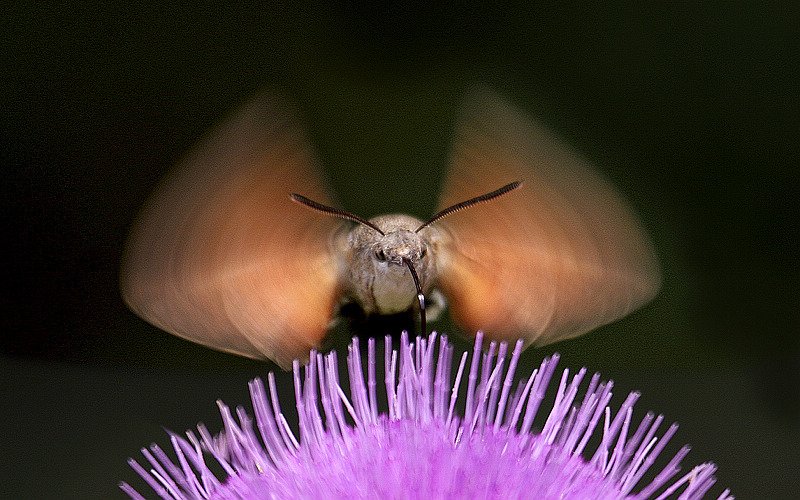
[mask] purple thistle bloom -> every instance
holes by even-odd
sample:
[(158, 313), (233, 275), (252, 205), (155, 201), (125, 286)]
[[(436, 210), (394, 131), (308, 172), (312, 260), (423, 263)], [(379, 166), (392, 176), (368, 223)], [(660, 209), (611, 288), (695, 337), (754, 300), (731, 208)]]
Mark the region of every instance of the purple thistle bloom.
[[(451, 384), (453, 348), (442, 335), (437, 354), (435, 334), (411, 344), (403, 335), (399, 352), (391, 350), (391, 340), (387, 338), (385, 356), (387, 414), (378, 414), (375, 339), (369, 339), (366, 380), (357, 339), (352, 340), (347, 361), (351, 397), (346, 396), (338, 380), (338, 356), (313, 353), (307, 366), (294, 365), (294, 382), (299, 420), (299, 439), (291, 430), (278, 404), (273, 373), (268, 374), (269, 396), (261, 380), (250, 382), (256, 424), (240, 407), (235, 418), (227, 406), (219, 402), (225, 430), (214, 438), (202, 424), (185, 438), (172, 434), (170, 439), (178, 458), (175, 463), (157, 446), (141, 450), (152, 468), (148, 471), (131, 458), (128, 462), (163, 499), (404, 498), (660, 499), (671, 497), (686, 500), (702, 498), (714, 483), (715, 464), (705, 462), (675, 480), (688, 446), (683, 447), (647, 485), (641, 480), (677, 429), (676, 423), (658, 436), (663, 417), (648, 413), (637, 426), (632, 422), (632, 407), (640, 394), (631, 392), (614, 416), (608, 405), (613, 384), (592, 376), (581, 402), (575, 400), (586, 373), (585, 367), (571, 376), (566, 368), (561, 375), (555, 400), (540, 431), (534, 433), (532, 425), (558, 362), (558, 355), (543, 360), (540, 367), (514, 387), (513, 378), (523, 345), (518, 341), (510, 359), (506, 358), (508, 345), (492, 343), (482, 354), (482, 336), (479, 332), (467, 377), (464, 417), (456, 417), (455, 408), (469, 353), (463, 353)], [(206, 460), (209, 454), (228, 475), (221, 481), (210, 470)], [(135, 500), (144, 498), (124, 481), (120, 487)], [(595, 433), (602, 436), (593, 453), (588, 451), (588, 442)], [(717, 499), (733, 499), (726, 489)]]

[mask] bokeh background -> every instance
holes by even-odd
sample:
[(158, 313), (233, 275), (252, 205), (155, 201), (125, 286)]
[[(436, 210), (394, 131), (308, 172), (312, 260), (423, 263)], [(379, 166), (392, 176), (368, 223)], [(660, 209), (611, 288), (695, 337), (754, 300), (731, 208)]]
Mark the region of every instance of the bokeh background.
[(615, 380), (619, 399), (630, 390), (642, 390), (638, 416), (651, 409), (682, 425), (669, 451), (688, 441), (694, 446), (684, 466), (711, 460), (719, 464), (719, 485), (730, 487), (739, 498), (799, 498), (800, 492), (800, 272), (798, 244), (799, 177), (798, 4), (750, 2), (679, 3), (595, 2), (280, 2), (244, 7), (221, 2), (197, 4), (93, 2), (25, 2), (5, 6), (0, 17), (3, 63), (0, 73), (4, 308), (0, 352), (0, 482), (6, 498), (123, 498), (116, 485), (120, 478), (141, 485), (124, 460), (152, 441), (169, 445), (161, 426), (180, 432), (203, 420), (214, 430), (220, 425), (214, 400), (249, 406), (245, 382), (276, 367), (204, 349), (164, 333), (130, 314), (118, 296), (117, 269), (127, 230), (141, 205), (164, 173), (217, 121), (265, 85), (280, 89), (297, 102), (342, 206), (365, 217), (396, 210), (424, 217), (433, 211), (455, 112), (464, 89), (473, 82), (486, 83), (553, 127), (593, 161), (634, 203), (651, 233), (663, 263), (664, 289), (654, 302), (628, 318), (580, 338), (525, 353), (525, 374), (547, 353), (562, 352), (562, 366), (585, 366)]

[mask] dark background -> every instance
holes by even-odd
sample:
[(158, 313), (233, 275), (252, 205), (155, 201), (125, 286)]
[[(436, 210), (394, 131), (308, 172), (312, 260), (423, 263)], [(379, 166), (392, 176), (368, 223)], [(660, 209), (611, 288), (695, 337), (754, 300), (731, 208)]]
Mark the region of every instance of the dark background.
[(259, 8), (206, 4), (191, 8), (122, 2), (31, 3), (4, 8), (2, 23), (2, 192), (4, 309), (0, 350), (1, 485), (8, 498), (121, 498), (115, 484), (122, 478), (141, 486), (124, 460), (153, 440), (168, 445), (161, 426), (181, 432), (203, 419), (213, 431), (220, 426), (214, 399), (247, 406), (246, 380), (276, 367), (211, 351), (165, 334), (128, 313), (117, 293), (117, 268), (126, 233), (138, 209), (158, 180), (210, 126), (266, 84), (281, 89), (297, 101), (340, 200), (347, 209), (367, 217), (392, 210), (425, 217), (433, 210), (454, 114), (464, 88), (474, 81), (488, 84), (555, 128), (597, 164), (635, 204), (654, 239), (664, 267), (663, 291), (653, 303), (628, 318), (583, 337), (525, 354), (524, 374), (546, 353), (562, 352), (562, 367), (586, 366), (616, 380), (619, 400), (628, 391), (640, 388), (639, 418), (649, 408), (683, 424), (667, 454), (686, 441), (694, 445), (683, 467), (710, 460), (719, 464), (719, 485), (731, 487), (739, 498), (797, 498), (800, 487), (800, 272), (798, 261), (798, 113), (798, 6), (792, 2), (780, 7), (754, 2), (644, 6), (637, 2), (476, 4), (412, 2), (283, 2)]

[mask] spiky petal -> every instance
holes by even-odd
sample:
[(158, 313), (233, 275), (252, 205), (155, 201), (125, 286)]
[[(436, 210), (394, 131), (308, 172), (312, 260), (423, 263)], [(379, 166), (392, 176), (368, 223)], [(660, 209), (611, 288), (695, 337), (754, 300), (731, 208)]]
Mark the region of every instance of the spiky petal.
[[(675, 479), (689, 446), (682, 447), (652, 481), (641, 480), (677, 430), (675, 423), (659, 434), (663, 418), (649, 413), (634, 426), (632, 408), (640, 394), (631, 392), (615, 414), (609, 408), (613, 384), (593, 375), (580, 402), (576, 399), (586, 375), (585, 368), (571, 375), (568, 369), (562, 372), (553, 404), (537, 432), (533, 426), (558, 361), (558, 355), (548, 358), (529, 376), (514, 384), (514, 376), (523, 345), (519, 341), (508, 359), (506, 343), (492, 344), (482, 353), (482, 336), (479, 332), (467, 375), (463, 381), (469, 353), (462, 354), (453, 379), (453, 347), (442, 337), (419, 338), (413, 344), (403, 335), (399, 351), (391, 350), (391, 340), (387, 338), (384, 360), (386, 413), (379, 413), (374, 338), (369, 341), (365, 379), (358, 339), (353, 339), (347, 360), (350, 396), (346, 395), (339, 382), (337, 354), (313, 354), (307, 366), (294, 365), (295, 398), (299, 419), (299, 437), (293, 433), (279, 406), (273, 373), (268, 374), (269, 393), (258, 378), (250, 384), (256, 423), (239, 407), (234, 418), (229, 407), (219, 402), (225, 430), (214, 438), (203, 425), (184, 437), (170, 435), (178, 459), (174, 462), (156, 445), (142, 451), (150, 465), (149, 471), (131, 459), (131, 465), (163, 499), (277, 499), (402, 498), (661, 499), (666, 497), (690, 500), (703, 498), (714, 483), (715, 464), (704, 463)], [(209, 454), (228, 475), (221, 481), (211, 472), (207, 462)], [(454, 411), (466, 381), (463, 418)], [(136, 500), (144, 498), (125, 482), (120, 487)], [(592, 453), (588, 450), (589, 439), (597, 433), (602, 437)], [(733, 499), (726, 489), (717, 499)]]

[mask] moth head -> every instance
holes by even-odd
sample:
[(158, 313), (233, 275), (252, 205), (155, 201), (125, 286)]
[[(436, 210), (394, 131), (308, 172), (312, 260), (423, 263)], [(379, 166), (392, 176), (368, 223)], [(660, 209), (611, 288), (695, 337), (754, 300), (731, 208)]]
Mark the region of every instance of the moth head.
[(290, 197), (292, 201), (326, 214), (352, 221), (358, 224), (350, 233), (348, 242), (352, 254), (350, 259), (357, 261), (358, 265), (381, 271), (398, 272), (405, 273), (404, 267), (412, 274), (419, 293), (422, 293), (415, 269), (426, 269), (432, 260), (430, 256), (433, 252), (434, 235), (427, 227), (431, 221), (423, 223), (420, 219), (401, 214), (382, 215), (368, 220), (347, 211), (323, 205), (298, 194), (291, 193)]
[(448, 207), (424, 222), (411, 216), (396, 214), (380, 216), (368, 220), (341, 209), (324, 205), (294, 193), (289, 194), (292, 201), (326, 214), (352, 221), (358, 224), (349, 234), (348, 258), (350, 282), (354, 285), (352, 290), (362, 304), (369, 306), (367, 312), (377, 311), (383, 314), (390, 314), (410, 307), (411, 298), (416, 294), (421, 314), (422, 331), (426, 332), (425, 319), (425, 296), (436, 279), (436, 265), (435, 256), (440, 237), (439, 231), (429, 226), (445, 216), (482, 202), (486, 202), (519, 188), (522, 182), (514, 182), (491, 192)]
[(368, 249), (364, 256), (372, 260), (373, 265), (380, 269), (391, 269), (392, 267), (405, 268), (408, 261), (419, 270), (429, 264), (432, 244), (429, 230), (422, 233), (415, 231), (422, 221), (409, 216), (397, 214), (374, 217), (370, 222), (381, 230), (381, 233), (368, 226), (360, 225), (353, 231), (351, 240), (355, 246), (362, 247)]

